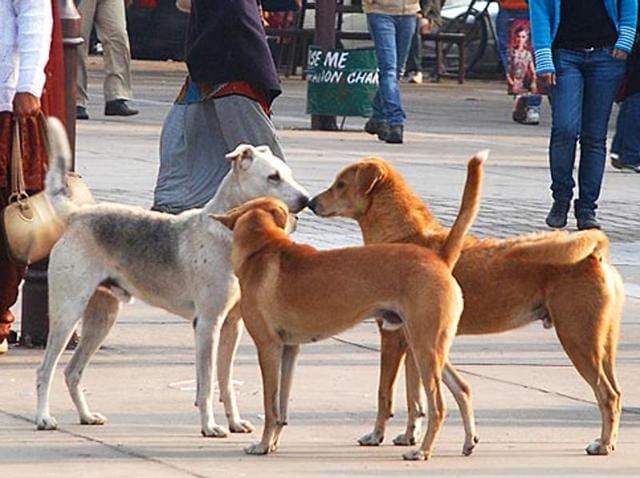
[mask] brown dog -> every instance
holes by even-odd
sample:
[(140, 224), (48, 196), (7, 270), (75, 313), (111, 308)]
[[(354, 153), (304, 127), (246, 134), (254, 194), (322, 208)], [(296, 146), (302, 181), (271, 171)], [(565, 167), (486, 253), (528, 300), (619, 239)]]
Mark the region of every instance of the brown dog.
[[(248, 454), (265, 454), (277, 449), (281, 431), (287, 420), (287, 408), (294, 367), (300, 344), (321, 340), (341, 332), (372, 316), (382, 316), (384, 329), (402, 329), (415, 358), (429, 404), (428, 429), (421, 447), (404, 455), (405, 459), (428, 459), (445, 416), (441, 385), (443, 373), (457, 379), (455, 372), (445, 372), (449, 350), (463, 306), (461, 291), (450, 273), (459, 256), (464, 237), (477, 213), (480, 188), (465, 193), (458, 218), (439, 255), (425, 248), (404, 244), (387, 244), (322, 251), (294, 243), (288, 236), (289, 215), (285, 204), (271, 197), (254, 200), (221, 216), (212, 216), (234, 231), (232, 254), (232, 265), (240, 283), (242, 315), (247, 328), (257, 347), (263, 382), (265, 425), (261, 441), (245, 449)], [(376, 178), (363, 173), (357, 180), (364, 192), (376, 186)], [(464, 414), (474, 421), (469, 401), (463, 403)], [(470, 453), (475, 443), (472, 436), (464, 446)]]
[[(614, 449), (621, 408), (620, 392), (615, 374), (615, 363), (619, 326), (624, 297), (622, 280), (615, 268), (608, 263), (608, 241), (603, 232), (591, 230), (571, 234), (556, 232), (524, 236), (503, 240), (466, 237), (462, 255), (453, 272), (463, 290), (465, 304), (457, 334), (487, 334), (508, 331), (541, 319), (546, 327), (554, 326), (561, 343), (577, 370), (593, 389), (602, 415), (601, 435), (585, 449), (590, 454), (608, 454)], [(435, 251), (441, 250), (448, 234), (401, 176), (383, 159), (368, 158), (344, 168), (330, 187), (311, 201), (309, 206), (317, 215), (350, 217), (358, 221), (366, 244), (387, 243), (414, 243)], [(374, 430), (360, 439), (361, 445), (377, 445), (382, 442), (386, 423), (392, 413), (395, 378), (408, 346), (402, 332), (381, 331), (382, 357), (378, 403), (378, 414)], [(419, 435), (420, 419), (422, 415), (419, 382), (412, 359), (406, 362), (409, 417), (406, 432), (393, 441), (399, 445), (413, 444)], [(363, 173), (377, 178), (374, 188), (364, 191), (358, 187), (357, 180)], [(472, 160), (469, 165), (470, 176), (478, 166)]]

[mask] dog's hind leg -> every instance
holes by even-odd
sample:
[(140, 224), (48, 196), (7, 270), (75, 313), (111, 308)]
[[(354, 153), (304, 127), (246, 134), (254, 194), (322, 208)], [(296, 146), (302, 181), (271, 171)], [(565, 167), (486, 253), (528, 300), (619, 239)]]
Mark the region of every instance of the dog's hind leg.
[(443, 381), (453, 395), (458, 405), (462, 417), (465, 433), (465, 439), (462, 452), (463, 455), (470, 456), (479, 441), (478, 435), (477, 437), (472, 397), (471, 388), (468, 384), (459, 374), (448, 360), (445, 365), (443, 376)]
[(98, 288), (91, 299), (85, 311), (82, 323), (82, 332), (79, 343), (65, 371), (66, 382), (72, 399), (78, 411), (81, 425), (103, 425), (107, 420), (102, 414), (91, 412), (80, 384), (83, 373), (90, 359), (99, 347), (115, 322), (120, 308), (120, 301), (110, 292)]
[(363, 446), (378, 446), (383, 442), (386, 426), (388, 421), (393, 415), (393, 402), (395, 397), (397, 377), (400, 366), (405, 357), (407, 349), (407, 344), (402, 330), (388, 331), (379, 326), (381, 342), (381, 360), (378, 393), (378, 407), (376, 421), (373, 431), (361, 437), (357, 442)]
[[(610, 338), (610, 317), (613, 307), (601, 298), (593, 297), (591, 302), (583, 303), (554, 300), (551, 304), (550, 310), (557, 334), (564, 349), (579, 373), (590, 385), (596, 398), (601, 414), (601, 435), (586, 447), (586, 452), (591, 455), (607, 455), (613, 451), (620, 418), (621, 404), (621, 396), (615, 380), (612, 384), (608, 375), (612, 376), (615, 358), (615, 352), (611, 355), (611, 349), (615, 349), (615, 341)], [(605, 372), (609, 368), (609, 375)]]
[(255, 429), (249, 421), (241, 419), (238, 409), (235, 393), (232, 382), (233, 374), (233, 365), (237, 348), (241, 337), (243, 327), (239, 303), (231, 311), (227, 317), (222, 327), (218, 355), (218, 371), (217, 369), (220, 394), (220, 401), (224, 404), (225, 412), (227, 417), (229, 429), (232, 433), (250, 433)]
[(408, 417), (405, 432), (396, 436), (393, 441), (394, 445), (399, 446), (406, 446), (415, 445), (419, 439), (422, 433), (421, 426), (422, 419), (425, 415), (424, 411), (426, 407), (424, 391), (420, 377), (419, 371), (412, 353), (408, 353), (405, 362), (405, 379), (406, 397), (408, 409)]
[(273, 442), (273, 450), (278, 448), (280, 436), (283, 428), (288, 424), (288, 407), (294, 371), (300, 349), (300, 345), (285, 345), (283, 351), (281, 369), (281, 374), (279, 404), (280, 415)]
[(35, 422), (39, 430), (57, 429), (57, 421), (50, 415), (49, 402), (50, 391), (54, 372), (61, 355), (82, 315), (99, 281), (93, 282), (86, 277), (81, 288), (76, 284), (71, 284), (61, 275), (55, 276), (55, 256), (52, 256), (50, 263), (49, 288), (49, 331), (46, 348), (42, 362), (37, 371), (37, 409)]

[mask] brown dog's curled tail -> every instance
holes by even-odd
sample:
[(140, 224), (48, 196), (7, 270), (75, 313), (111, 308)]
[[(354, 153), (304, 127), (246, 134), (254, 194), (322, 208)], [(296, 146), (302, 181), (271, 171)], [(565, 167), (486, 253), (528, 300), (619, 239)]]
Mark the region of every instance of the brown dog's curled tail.
[(599, 230), (592, 229), (573, 233), (560, 233), (550, 235), (547, 240), (543, 238), (530, 242), (523, 242), (512, 247), (507, 254), (510, 259), (526, 262), (534, 262), (551, 265), (567, 265), (574, 264), (593, 254), (604, 260), (608, 260), (609, 242), (605, 233)]
[(467, 162), (467, 175), (461, 205), (457, 217), (441, 250), (441, 258), (452, 270), (460, 257), (465, 237), (477, 215), (479, 208), (481, 189), (483, 178), (483, 163), (488, 158), (489, 150), (484, 150), (479, 152)]

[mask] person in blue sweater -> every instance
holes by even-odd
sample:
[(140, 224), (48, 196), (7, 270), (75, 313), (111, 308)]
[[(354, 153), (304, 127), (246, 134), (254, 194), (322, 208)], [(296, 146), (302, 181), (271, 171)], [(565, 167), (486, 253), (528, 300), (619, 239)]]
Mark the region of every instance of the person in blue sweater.
[(549, 89), (552, 109), (552, 125), (549, 151), (553, 204), (546, 218), (547, 225), (555, 229), (566, 226), (575, 184), (573, 173), (577, 142), (580, 141), (580, 157), (578, 177), (579, 193), (574, 203), (574, 212), (579, 230), (601, 228), (595, 214), (606, 162), (606, 143), (608, 123), (614, 99), (625, 70), (625, 61), (633, 46), (637, 19), (638, 0), (529, 0), (530, 15), (538, 81)]

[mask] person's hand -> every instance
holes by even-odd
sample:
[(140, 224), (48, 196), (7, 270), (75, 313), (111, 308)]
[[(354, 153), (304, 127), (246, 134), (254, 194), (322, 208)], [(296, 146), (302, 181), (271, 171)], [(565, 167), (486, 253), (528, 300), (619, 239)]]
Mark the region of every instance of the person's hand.
[(553, 71), (549, 73), (543, 73), (539, 75), (538, 76), (538, 80), (542, 89), (547, 88), (556, 84), (556, 75)]
[(15, 116), (22, 118), (35, 115), (40, 111), (41, 106), (40, 99), (30, 93), (24, 92), (20, 92), (15, 95), (13, 103), (13, 112)]
[(132, 5), (133, 1), (134, 0), (125, 0), (125, 8), (127, 8), (127, 9)]
[(623, 61), (627, 59), (628, 55), (627, 53), (619, 49), (615, 48), (614, 48), (612, 52), (612, 56), (615, 58)]

